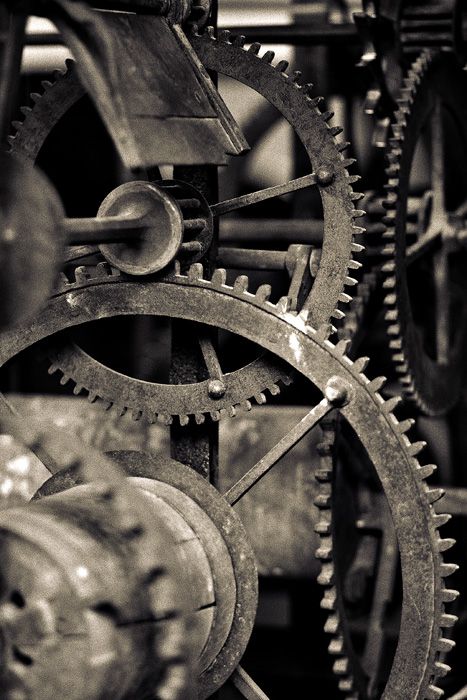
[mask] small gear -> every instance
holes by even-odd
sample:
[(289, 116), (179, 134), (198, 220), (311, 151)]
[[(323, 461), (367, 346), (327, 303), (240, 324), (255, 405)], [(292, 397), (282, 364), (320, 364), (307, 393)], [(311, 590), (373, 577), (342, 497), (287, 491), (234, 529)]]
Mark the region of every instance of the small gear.
[[(465, 309), (466, 295), (462, 262), (466, 257), (456, 239), (452, 218), (463, 201), (466, 182), (460, 182), (456, 162), (464, 162), (467, 155), (467, 79), (452, 55), (425, 52), (415, 61), (406, 78), (398, 100), (398, 108), (392, 128), (393, 136), (388, 147), (387, 194), (385, 201), (387, 231), (383, 236), (385, 243), (382, 252), (387, 260), (383, 265), (387, 330), (392, 357), (404, 395), (425, 413), (431, 415), (442, 414), (455, 404), (461, 389), (460, 377), (465, 349), (466, 319)], [(430, 183), (420, 182), (419, 159), (423, 157), (423, 145), (432, 160), (426, 171), (430, 173)], [(449, 161), (445, 154), (449, 147)]]
[[(443, 693), (436, 687), (436, 678), (448, 669), (437, 659), (447, 646), (441, 631), (455, 623), (455, 617), (445, 612), (445, 603), (451, 601), (456, 593), (445, 588), (443, 579), (457, 568), (443, 563), (440, 554), (452, 546), (453, 540), (442, 540), (437, 531), (447, 518), (435, 514), (432, 505), (442, 494), (441, 490), (428, 488), (424, 480), (432, 471), (431, 467), (420, 466), (416, 457), (424, 443), (411, 443), (405, 434), (412, 422), (399, 423), (392, 412), (399, 399), (384, 400), (379, 392), (385, 381), (380, 377), (370, 381), (362, 374), (367, 360), (361, 357), (354, 364), (346, 355), (347, 341), (340, 342), (335, 346), (327, 340), (329, 328), (325, 326), (316, 331), (307, 324), (307, 312), (292, 315), (282, 299), (276, 305), (267, 301), (267, 291), (261, 286), (255, 294), (249, 292), (244, 278), (232, 287), (226, 285), (226, 271), (216, 270), (211, 280), (204, 279), (202, 265), (194, 264), (185, 276), (178, 272), (159, 281), (147, 281), (131, 285), (131, 295), (127, 294), (128, 281), (116, 278), (100, 286), (84, 283), (71, 294), (74, 316), (67, 311), (67, 295), (59, 295), (52, 299), (34, 323), (24, 328), (22, 334), (3, 333), (1, 364), (25, 348), (53, 333), (62, 323), (64, 313), (69, 327), (88, 321), (98, 307), (102, 316), (131, 313), (126, 297), (136, 304), (150, 298), (152, 306), (147, 313), (202, 323), (226, 330), (260, 344), (307, 377), (325, 397), (311, 410), (303, 423), (310, 429), (335, 409), (350, 426), (375, 469), (387, 499), (397, 533), (404, 596), (398, 643), (384, 693), (386, 700), (399, 700), (403, 697), (436, 700)], [(317, 501), (324, 514), (317, 528), (322, 536), (320, 556), (328, 562), (321, 577), (328, 585), (327, 599), (332, 606), (336, 596), (334, 567), (331, 561), (332, 539), (328, 509), (331, 499), (330, 488), (325, 486)], [(264, 474), (262, 459), (260, 475), (255, 466), (224, 494), (228, 502), (234, 505)], [(338, 632), (341, 623), (336, 613), (330, 619), (328, 628)], [(300, 431), (289, 438), (296, 441), (304, 434)], [(319, 474), (324, 482), (329, 475)], [(110, 294), (96, 292), (111, 289)], [(118, 310), (113, 305), (119, 300)]]

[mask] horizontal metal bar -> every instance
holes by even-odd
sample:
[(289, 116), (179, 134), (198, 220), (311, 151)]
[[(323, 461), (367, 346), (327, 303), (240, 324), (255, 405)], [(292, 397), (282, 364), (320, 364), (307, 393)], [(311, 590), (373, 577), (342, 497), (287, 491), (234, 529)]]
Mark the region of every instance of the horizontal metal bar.
[(241, 270), (285, 270), (287, 251), (255, 250), (240, 248), (234, 248), (222, 247), (218, 249), (217, 265), (221, 267), (231, 268)]
[(62, 227), (69, 245), (79, 245), (89, 243), (103, 243), (120, 242), (141, 234), (142, 228), (140, 224), (142, 219), (133, 217), (111, 216), (108, 217), (70, 218), (63, 221)]
[(294, 243), (321, 244), (323, 237), (323, 221), (319, 219), (266, 219), (226, 218), (220, 220), (220, 242), (227, 242), (252, 241), (259, 242), (283, 241), (285, 243)]

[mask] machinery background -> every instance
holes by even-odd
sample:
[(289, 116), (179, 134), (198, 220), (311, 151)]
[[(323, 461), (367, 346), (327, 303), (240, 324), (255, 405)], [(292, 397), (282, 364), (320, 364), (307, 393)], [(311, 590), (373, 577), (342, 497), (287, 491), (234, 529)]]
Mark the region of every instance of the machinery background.
[(2, 3), (1, 129), (5, 144), (1, 175), (0, 452), (0, 698), (139, 698), (350, 698), (400, 700), (466, 699), (466, 528), (465, 425), (467, 125), (467, 6), (461, 1), (406, 2), (245, 0), (210, 2), (101, 2), (97, 11), (84, 2)]

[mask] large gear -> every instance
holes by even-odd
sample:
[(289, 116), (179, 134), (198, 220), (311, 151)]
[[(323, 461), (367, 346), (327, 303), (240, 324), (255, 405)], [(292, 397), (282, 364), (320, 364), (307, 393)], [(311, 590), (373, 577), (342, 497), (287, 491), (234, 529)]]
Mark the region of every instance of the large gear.
[[(337, 306), (350, 300), (350, 296), (342, 291), (345, 285), (356, 283), (348, 272), (360, 268), (360, 263), (353, 259), (353, 254), (361, 251), (362, 247), (353, 241), (353, 236), (364, 231), (353, 222), (362, 212), (354, 209), (354, 201), (361, 197), (350, 187), (357, 177), (348, 175), (347, 169), (353, 160), (345, 160), (342, 153), (347, 144), (338, 143), (335, 138), (341, 129), (327, 125), (333, 114), (319, 110), (320, 98), (310, 97), (311, 85), (301, 86), (298, 71), (290, 78), (286, 73), (287, 63), (282, 61), (272, 66), (273, 53), (268, 51), (259, 59), (260, 45), (254, 44), (247, 50), (243, 49), (244, 37), (240, 37), (232, 43), (228, 32), (221, 32), (216, 40), (211, 29), (202, 35), (196, 34), (191, 37), (193, 45), (205, 67), (244, 83), (266, 97), (293, 126), (315, 170), (322, 166), (331, 171), (330, 181), (323, 181), (320, 191), (324, 214), (324, 234), (319, 266), (311, 291), (303, 306), (309, 310), (314, 325), (329, 321), (331, 317), (341, 318), (343, 314)], [(231, 412), (239, 405), (248, 406), (253, 397), (262, 403), (267, 392), (278, 393), (280, 383), (290, 383), (289, 375), (267, 356), (232, 375), (223, 376), (222, 394), (207, 391), (209, 382), (177, 389), (181, 398), (175, 402), (175, 393), (171, 394), (170, 407), (158, 384), (144, 383), (112, 371), (72, 345), (57, 349), (53, 357), (53, 370), (60, 370), (66, 378), (72, 378), (78, 387), (86, 389), (92, 398), (97, 397), (128, 410), (136, 417), (165, 413), (161, 407), (165, 404), (169, 416), (196, 413), (201, 422), (203, 414), (218, 415), (223, 408)], [(10, 141), (13, 152), (35, 162), (40, 156), (41, 148), (57, 123), (84, 94), (69, 63), (69, 70), (52, 85), (46, 83), (44, 96), (33, 95), (34, 109), (24, 109), (25, 120)]]
[[(451, 55), (426, 52), (415, 61), (406, 78), (400, 95), (388, 152), (386, 215), (387, 232), (383, 235), (387, 243), (382, 250), (388, 261), (383, 265), (387, 329), (393, 360), (405, 395), (427, 414), (441, 414), (454, 405), (462, 385), (458, 380), (465, 348), (466, 315), (462, 265), (463, 253), (456, 243), (455, 226), (451, 218), (464, 200), (465, 191), (456, 171), (455, 178), (451, 159), (449, 172), (445, 167), (445, 150), (450, 144), (452, 158), (464, 161), (467, 154), (467, 80)], [(428, 135), (431, 141), (428, 151), (431, 157), (431, 181), (423, 192), (424, 183), (417, 183), (415, 212), (418, 220), (413, 224), (413, 206), (409, 209), (409, 198), (412, 194), (412, 176), (418, 176), (414, 159), (421, 154), (415, 150)], [(414, 301), (413, 287), (424, 285), (425, 316)], [(418, 265), (430, 260), (427, 252), (434, 248), (432, 268), (423, 269)], [(434, 304), (434, 315), (426, 309)]]
[[(443, 694), (436, 686), (436, 677), (445, 671), (445, 666), (438, 661), (447, 644), (441, 631), (453, 625), (455, 617), (445, 613), (445, 603), (453, 599), (457, 593), (444, 588), (444, 578), (457, 568), (442, 562), (441, 555), (454, 542), (441, 539), (437, 531), (447, 518), (435, 514), (432, 505), (441, 495), (440, 490), (428, 488), (424, 480), (431, 472), (431, 467), (420, 466), (416, 456), (424, 444), (410, 442), (406, 436), (411, 421), (400, 423), (392, 413), (398, 399), (384, 400), (379, 393), (385, 379), (379, 378), (369, 381), (362, 373), (366, 365), (364, 358), (352, 363), (345, 354), (346, 341), (334, 346), (326, 338), (330, 330), (325, 326), (317, 331), (308, 325), (306, 312), (291, 314), (282, 300), (275, 305), (268, 302), (268, 288), (260, 287), (255, 294), (247, 292), (247, 279), (241, 278), (232, 288), (226, 285), (225, 271), (217, 270), (210, 281), (203, 279), (203, 267), (196, 263), (185, 276), (177, 273), (162, 280), (135, 283), (131, 278), (109, 276), (91, 280), (83, 276), (65, 292), (59, 293), (49, 302), (35, 322), (22, 329), (21, 333), (5, 332), (1, 338), (1, 365), (22, 350), (65, 326), (72, 327), (94, 318), (130, 314), (144, 307), (146, 313), (205, 323), (260, 343), (309, 379), (325, 397), (291, 433), (291, 444), (336, 408), (357, 436), (375, 469), (387, 499), (397, 536), (400, 555), (404, 598), (397, 649), (383, 695), (384, 700), (407, 698), (435, 700)], [(329, 561), (321, 578), (329, 588), (326, 597), (331, 604), (336, 595), (334, 568), (331, 561), (332, 543), (329, 518), (324, 516), (317, 527), (322, 535), (321, 556)], [(230, 504), (236, 503), (264, 474), (264, 459), (224, 494)], [(331, 494), (325, 491), (318, 497), (318, 505), (327, 509)], [(276, 463), (278, 456), (273, 448), (267, 468)], [(333, 630), (338, 631), (340, 624), (338, 615), (332, 617)]]

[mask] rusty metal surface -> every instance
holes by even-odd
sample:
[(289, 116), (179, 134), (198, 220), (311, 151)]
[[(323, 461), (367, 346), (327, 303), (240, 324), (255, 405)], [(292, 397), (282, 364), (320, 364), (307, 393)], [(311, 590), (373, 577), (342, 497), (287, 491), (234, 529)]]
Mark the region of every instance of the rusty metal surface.
[[(415, 457), (421, 446), (417, 444), (410, 447), (405, 435), (406, 424), (399, 425), (392, 413), (393, 401), (384, 403), (378, 392), (383, 381), (368, 382), (361, 373), (366, 363), (360, 360), (354, 365), (344, 356), (345, 344), (335, 348), (325, 340), (327, 329), (317, 332), (306, 326), (302, 317), (285, 313), (280, 302), (276, 307), (238, 287), (226, 287), (222, 274), (215, 273), (213, 283), (202, 279), (200, 265), (190, 268), (188, 277), (176, 275), (164, 282), (139, 283), (131, 295), (132, 304), (143, 303), (150, 297), (154, 313), (198, 321), (230, 330), (252, 340), (261, 340), (263, 347), (275, 352), (309, 378), (324, 392), (328, 378), (335, 376), (351, 387), (345, 404), (340, 410), (362, 443), (378, 474), (388, 501), (397, 534), (401, 560), (404, 600), (397, 651), (383, 698), (422, 697), (432, 683), (439, 639), (442, 635), (442, 628), (453, 624), (454, 618), (444, 615), (444, 593), (443, 576), (451, 570), (441, 568), (440, 553), (453, 543), (439, 539), (430, 501), (438, 497), (438, 492), (427, 489), (416, 470), (420, 469)], [(98, 299), (96, 281), (83, 280), (74, 287), (75, 315), (67, 318), (67, 326), (75, 325), (98, 313), (101, 318), (108, 313), (115, 314), (114, 303), (118, 300), (118, 313), (128, 313), (129, 307), (125, 301), (128, 281), (119, 281), (111, 276), (99, 286), (108, 291)], [(55, 324), (63, 322), (57, 316), (67, 307), (66, 296), (62, 295), (50, 302), (37, 321), (21, 334), (6, 333), (2, 334), (3, 362), (22, 348), (53, 332)], [(410, 518), (404, 515), (410, 507)]]

